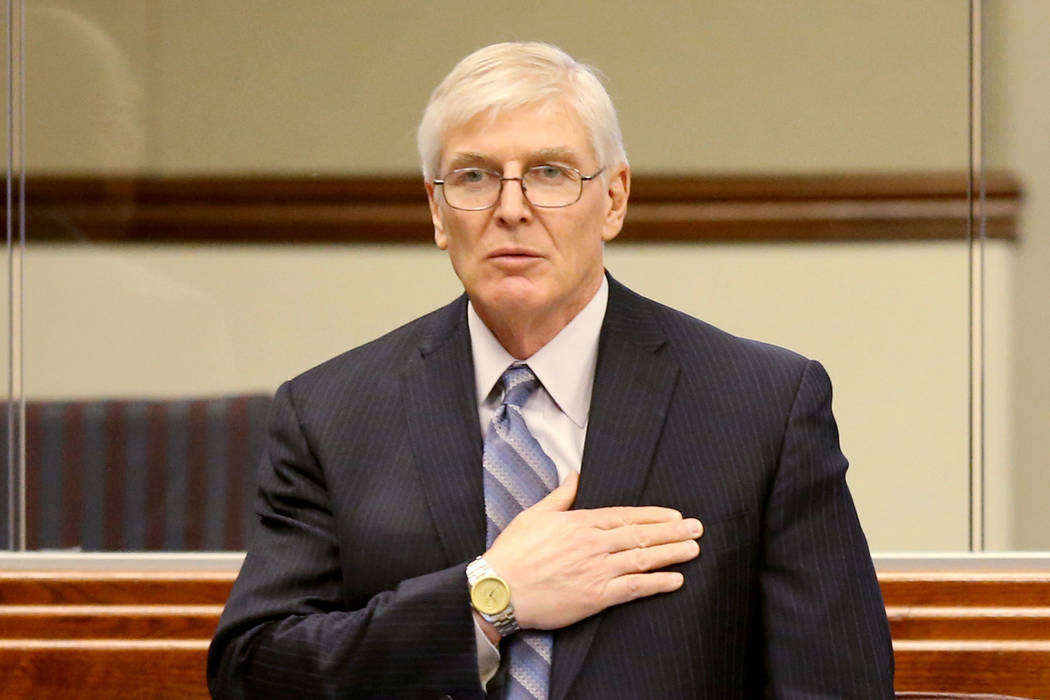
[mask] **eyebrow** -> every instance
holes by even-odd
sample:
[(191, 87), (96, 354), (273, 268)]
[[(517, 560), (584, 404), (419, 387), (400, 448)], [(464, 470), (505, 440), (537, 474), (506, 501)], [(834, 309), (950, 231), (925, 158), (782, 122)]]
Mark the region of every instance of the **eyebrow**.
[[(540, 164), (548, 162), (566, 162), (570, 164), (576, 164), (578, 157), (577, 152), (570, 147), (562, 146), (541, 149), (528, 155), (523, 161), (527, 164)], [(461, 152), (455, 154), (451, 159), (448, 166), (449, 170), (467, 167), (482, 167), (492, 169), (497, 169), (498, 165), (492, 157), (477, 152)]]
[(480, 153), (468, 152), (462, 152), (454, 155), (448, 165), (449, 169), (454, 169), (477, 166), (491, 167), (495, 165), (492, 159)]
[(529, 160), (534, 161), (564, 161), (575, 162), (578, 156), (576, 151), (569, 147), (553, 147), (542, 149), (531, 155)]

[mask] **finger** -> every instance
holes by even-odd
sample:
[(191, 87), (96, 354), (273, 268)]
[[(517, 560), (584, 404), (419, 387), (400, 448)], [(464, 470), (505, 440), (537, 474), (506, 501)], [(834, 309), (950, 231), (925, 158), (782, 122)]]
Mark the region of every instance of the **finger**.
[(619, 506), (594, 509), (588, 511), (588, 524), (599, 529), (610, 529), (637, 524), (665, 522), (682, 520), (683, 516), (679, 511), (669, 508), (654, 506)]
[(552, 511), (568, 511), (575, 499), (579, 480), (579, 474), (571, 471), (562, 484), (555, 488), (545, 497), (536, 503), (532, 508), (537, 510)]
[(678, 589), (684, 584), (684, 578), (680, 572), (654, 572), (642, 574), (630, 574), (618, 577), (610, 581), (606, 586), (604, 600), (607, 608), (633, 600), (661, 593), (668, 593)]
[(682, 542), (676, 542), (649, 547), (622, 551), (609, 555), (605, 560), (608, 573), (614, 576), (619, 576), (627, 574), (648, 572), (674, 564), (682, 563), (696, 558), (700, 552), (700, 545), (694, 539)]
[(631, 549), (648, 547), (661, 544), (698, 539), (703, 533), (703, 526), (699, 520), (692, 518), (688, 519), (658, 523), (637, 524), (603, 531), (607, 540), (608, 552), (617, 552)]

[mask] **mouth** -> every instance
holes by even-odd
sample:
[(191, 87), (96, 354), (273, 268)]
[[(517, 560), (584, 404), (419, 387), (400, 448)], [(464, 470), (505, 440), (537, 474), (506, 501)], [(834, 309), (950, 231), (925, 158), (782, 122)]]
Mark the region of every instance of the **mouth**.
[(498, 248), (491, 252), (487, 257), (492, 260), (502, 262), (515, 262), (522, 263), (542, 259), (541, 255), (533, 251), (527, 249), (514, 247)]

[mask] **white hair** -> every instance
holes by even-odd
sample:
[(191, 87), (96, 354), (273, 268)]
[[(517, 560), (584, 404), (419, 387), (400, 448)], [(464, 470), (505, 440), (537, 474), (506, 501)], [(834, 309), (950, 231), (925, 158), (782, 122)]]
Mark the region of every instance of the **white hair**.
[(483, 47), (462, 59), (432, 92), (418, 129), (417, 139), (424, 179), (431, 180), (436, 176), (442, 154), (444, 134), (485, 112), (494, 118), (499, 112), (558, 99), (574, 111), (582, 123), (601, 167), (607, 168), (626, 162), (626, 155), (615, 109), (595, 68), (577, 61), (556, 46), (538, 42), (506, 42)]

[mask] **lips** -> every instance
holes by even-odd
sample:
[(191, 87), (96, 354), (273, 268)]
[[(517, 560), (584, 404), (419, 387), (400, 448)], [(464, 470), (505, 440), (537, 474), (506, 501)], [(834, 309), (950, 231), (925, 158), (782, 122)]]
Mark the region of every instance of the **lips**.
[(514, 247), (498, 248), (486, 256), (492, 259), (513, 260), (518, 260), (523, 261), (531, 259), (535, 259), (543, 257), (535, 252), (527, 249)]

